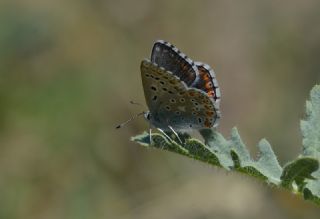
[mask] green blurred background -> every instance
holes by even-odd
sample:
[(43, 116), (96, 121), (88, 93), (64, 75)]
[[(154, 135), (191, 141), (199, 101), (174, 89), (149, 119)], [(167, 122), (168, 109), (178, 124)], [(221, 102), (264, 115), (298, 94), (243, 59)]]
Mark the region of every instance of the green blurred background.
[(200, 219), (211, 218), (261, 218), (319, 218), (320, 210), (314, 205), (283, 191), (268, 187), (244, 176), (219, 170), (175, 154), (157, 150), (148, 150), (129, 141), (130, 136), (139, 134), (149, 127), (141, 117), (119, 131), (114, 126), (141, 111), (141, 107), (129, 104), (130, 99), (145, 104), (139, 69), (140, 61), (144, 58), (149, 57), (153, 42), (158, 39), (164, 39), (174, 44), (192, 58), (209, 63), (215, 69), (222, 93), (221, 105), (223, 116), (218, 130), (228, 137), (231, 127), (237, 126), (243, 139), (254, 155), (257, 151), (255, 146), (261, 138), (266, 137), (272, 145), (282, 164), (296, 157), (301, 150), (301, 136), (298, 122), (303, 118), (305, 101), (312, 86), (320, 82), (320, 2), (315, 0), (257, 1), (202, 1), (94, 0), (45, 1), (35, 0), (0, 1), (0, 218), (8, 219), (103, 218), (145, 219), (156, 218)]

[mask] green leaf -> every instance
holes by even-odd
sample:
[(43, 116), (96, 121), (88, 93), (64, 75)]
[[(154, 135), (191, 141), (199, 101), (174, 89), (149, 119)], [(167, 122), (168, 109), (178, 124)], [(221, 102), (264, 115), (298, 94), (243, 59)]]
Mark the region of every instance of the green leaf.
[(296, 190), (296, 188), (293, 188), (293, 183), (295, 182), (297, 186), (298, 186), (297, 191), (301, 192), (305, 186), (306, 184), (306, 179), (310, 179), (314, 180), (315, 179), (311, 174), (319, 168), (319, 164), (318, 160), (310, 157), (301, 157), (285, 165), (283, 172), (281, 176), (282, 184), (282, 186), (292, 189)]
[(230, 154), (230, 144), (221, 134), (210, 129), (202, 129), (204, 130), (200, 130), (200, 134), (204, 137), (205, 141), (205, 143), (217, 157), (222, 167), (223, 167), (227, 170), (229, 170), (233, 167), (233, 163), (232, 158)]
[[(310, 100), (306, 104), (306, 119), (301, 121), (300, 128), (301, 126), (301, 130), (303, 137), (303, 155), (312, 157), (318, 161), (318, 165), (319, 167), (320, 155), (320, 85), (316, 85), (310, 92)], [(305, 180), (306, 185), (303, 189), (303, 194), (305, 199), (313, 201), (320, 204), (320, 171), (318, 167), (316, 171), (311, 174), (314, 179)]]
[(149, 147), (153, 147), (157, 148), (174, 152), (184, 155), (189, 156), (189, 152), (185, 149), (179, 145), (175, 142), (169, 142), (167, 138), (161, 134), (155, 133), (152, 134), (152, 139), (153, 143), (151, 145), (150, 142), (150, 137), (148, 133), (146, 132), (145, 132), (142, 134), (131, 138), (131, 140), (139, 143), (144, 146)]
[[(225, 139), (221, 134), (214, 130), (210, 129), (205, 129), (199, 131), (204, 139), (204, 143), (187, 135), (179, 134), (183, 143), (174, 138), (174, 134), (170, 140), (167, 135), (154, 133), (150, 135), (146, 132), (131, 139), (144, 146), (162, 149), (177, 153), (213, 165), (224, 168), (228, 171), (237, 171), (257, 178), (267, 183), (282, 187), (299, 195), (303, 195), (306, 200), (310, 200), (320, 205), (320, 172), (319, 168), (320, 152), (320, 87), (319, 85), (312, 88), (310, 101), (307, 101), (306, 108), (306, 119), (301, 122), (301, 129), (303, 137), (303, 154), (296, 159), (288, 163), (282, 168), (279, 164), (277, 159), (270, 145), (267, 140), (263, 139), (258, 143), (259, 155), (257, 159), (252, 158), (246, 146), (243, 142), (236, 128), (232, 129), (230, 139)], [(149, 143), (152, 137), (152, 144)]]
[(186, 139), (184, 146), (178, 144), (174, 141), (170, 141), (163, 135), (156, 133), (152, 133), (151, 138), (152, 136), (152, 144), (150, 144), (150, 137), (148, 133), (145, 132), (142, 134), (131, 138), (131, 140), (136, 142), (144, 146), (157, 148), (167, 150), (173, 152), (193, 158), (213, 165), (220, 166), (219, 160), (213, 151), (198, 140), (196, 139)]
[(224, 158), (229, 158), (230, 156), (233, 163), (231, 167), (239, 171), (262, 179), (269, 183), (278, 184), (280, 183), (280, 177), (282, 169), (278, 162), (276, 157), (269, 143), (265, 140), (261, 140), (258, 145), (260, 157), (256, 160), (252, 159), (249, 152), (243, 142), (236, 128), (233, 128), (231, 134), (231, 139), (227, 141), (219, 134), (211, 130), (201, 131), (200, 132), (210, 146), (218, 148), (220, 153), (225, 154)]
[(262, 140), (258, 145), (260, 152), (260, 156), (258, 160), (255, 160), (251, 158), (249, 153), (241, 139), (236, 128), (235, 127), (232, 131), (230, 140), (226, 140), (221, 134), (215, 131), (208, 129), (201, 130), (200, 132), (204, 138), (207, 146), (196, 139), (187, 139), (184, 144), (179, 144), (175, 141), (171, 140), (170, 141), (163, 135), (155, 133), (152, 134), (152, 138), (153, 144), (149, 144), (150, 140), (149, 134), (145, 132), (141, 135), (132, 138), (132, 140), (144, 146), (162, 149), (181, 154), (213, 165), (220, 166), (228, 170), (235, 170), (261, 179), (269, 183), (278, 184), (280, 183), (280, 177), (282, 170), (269, 144), (266, 140)]
[(307, 184), (303, 190), (304, 199), (312, 201), (320, 205), (320, 188), (319, 183), (320, 185), (320, 179), (319, 181), (320, 176), (317, 176), (318, 179), (316, 180), (306, 180), (308, 181)]
[(307, 183), (303, 191), (304, 199), (312, 201), (320, 205), (320, 172), (318, 169), (316, 172), (312, 173), (312, 177), (317, 178), (314, 180), (306, 180)]
[(306, 119), (301, 121), (301, 124), (300, 124), (303, 137), (303, 154), (306, 156), (311, 156), (315, 158), (320, 159), (320, 85), (316, 85), (311, 91), (310, 97), (310, 101), (307, 101), (306, 106)]
[(320, 197), (319, 199), (320, 195), (319, 186), (314, 186), (316, 187), (311, 189), (314, 191), (317, 190), (316, 195), (313, 194), (309, 188), (305, 188), (303, 191), (304, 199), (307, 200), (313, 201), (315, 203), (319, 205), (320, 205)]

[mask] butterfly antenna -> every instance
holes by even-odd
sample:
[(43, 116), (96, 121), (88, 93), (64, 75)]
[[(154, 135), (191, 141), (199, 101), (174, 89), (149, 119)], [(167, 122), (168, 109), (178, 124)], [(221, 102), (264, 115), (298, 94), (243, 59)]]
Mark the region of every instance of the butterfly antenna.
[(126, 121), (122, 123), (117, 126), (116, 125), (116, 129), (118, 129), (124, 126), (136, 118), (140, 116), (145, 114), (145, 112), (141, 112), (141, 113), (136, 114), (131, 117), (131, 118)]
[(132, 101), (130, 101), (130, 104), (134, 105), (138, 105), (143, 107), (144, 106), (140, 103)]

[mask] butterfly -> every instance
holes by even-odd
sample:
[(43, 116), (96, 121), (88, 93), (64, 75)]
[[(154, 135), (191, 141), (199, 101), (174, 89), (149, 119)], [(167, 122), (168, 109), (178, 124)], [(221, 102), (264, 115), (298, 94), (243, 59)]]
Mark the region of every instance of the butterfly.
[(151, 55), (151, 60), (145, 59), (141, 62), (140, 69), (145, 98), (149, 111), (144, 114), (146, 118), (152, 126), (165, 131), (174, 130), (178, 132), (183, 132), (192, 129), (202, 129), (216, 127), (221, 116), (219, 109), (219, 105), (221, 97), (220, 90), (214, 72), (209, 65), (199, 62), (193, 61), (171, 44), (162, 40), (159, 40), (154, 43)]
[[(142, 82), (145, 98), (149, 111), (137, 114), (127, 121), (116, 127), (120, 128), (135, 118), (142, 115), (149, 121), (150, 126), (155, 127), (170, 139), (166, 132), (171, 130), (176, 136), (181, 141), (177, 132), (186, 132), (190, 130), (197, 130), (216, 127), (221, 116), (219, 106), (221, 95), (217, 80), (214, 72), (209, 65), (201, 62), (195, 62), (170, 43), (162, 40), (159, 40), (154, 43), (151, 54), (151, 60), (143, 59), (140, 66)], [(149, 129), (150, 143), (151, 141), (151, 129)]]

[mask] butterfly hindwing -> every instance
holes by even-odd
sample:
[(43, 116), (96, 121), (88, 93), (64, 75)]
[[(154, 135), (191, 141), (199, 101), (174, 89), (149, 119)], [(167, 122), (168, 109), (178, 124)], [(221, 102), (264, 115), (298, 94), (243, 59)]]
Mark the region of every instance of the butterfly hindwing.
[(210, 66), (204, 63), (200, 62), (195, 62), (199, 72), (199, 79), (196, 84), (193, 85), (193, 87), (200, 89), (207, 93), (208, 96), (211, 97), (214, 102), (219, 106), (221, 95), (217, 80), (214, 72)]

